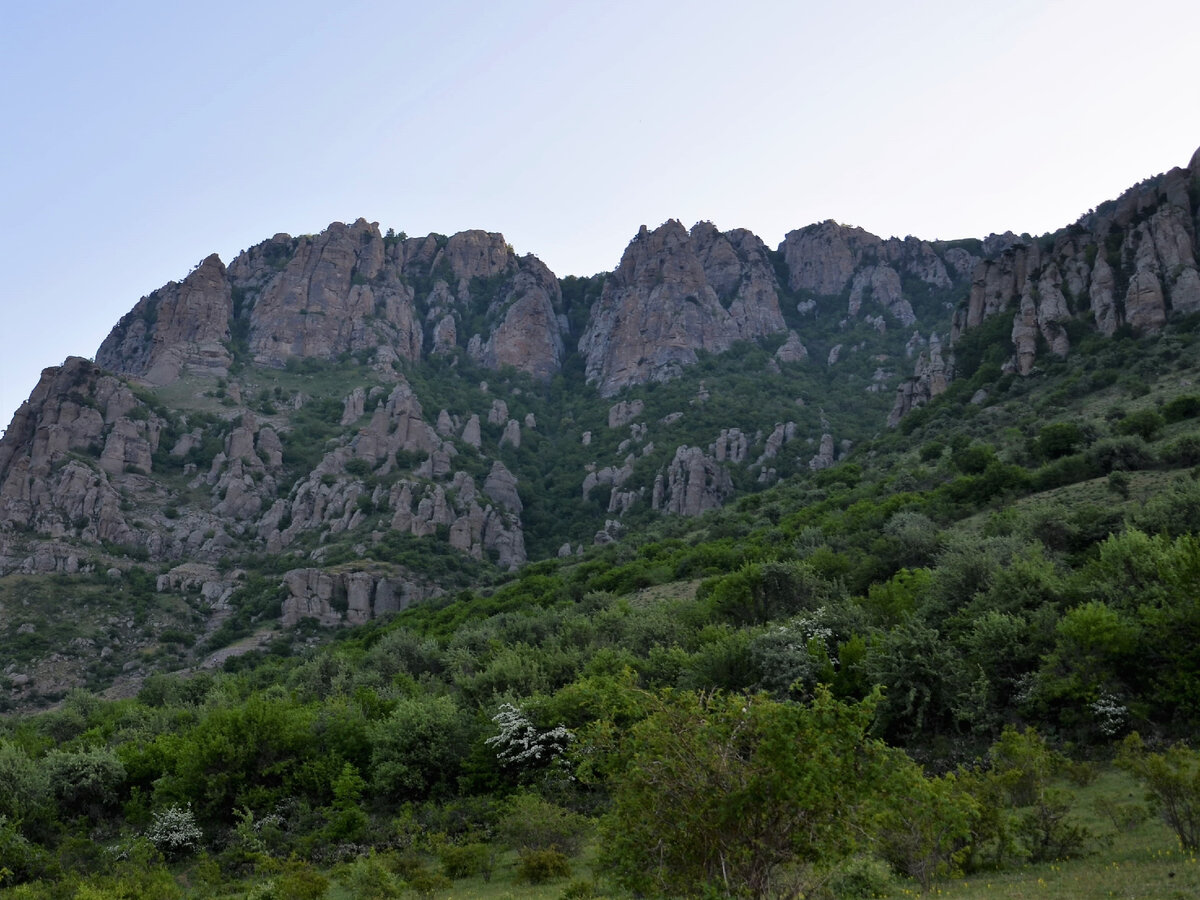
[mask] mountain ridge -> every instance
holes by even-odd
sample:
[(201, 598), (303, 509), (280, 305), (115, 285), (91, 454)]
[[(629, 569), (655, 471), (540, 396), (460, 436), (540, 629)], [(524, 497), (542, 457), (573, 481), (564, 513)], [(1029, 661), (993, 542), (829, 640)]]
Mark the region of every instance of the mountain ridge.
[(128, 573), (151, 566), (162, 592), (185, 595), (199, 583), (210, 623), (246, 582), (232, 573), (269, 559), (271, 575), (254, 596), (289, 627), (306, 617), (327, 625), (359, 622), (465, 587), (462, 577), (501, 577), (535, 559), (578, 554), (666, 515), (694, 517), (794, 476), (830, 468), (962, 382), (975, 405), (1095, 336), (1152, 333), (1200, 308), (1197, 287), (1198, 152), (1188, 167), (1147, 180), (1052, 235), (938, 242), (880, 237), (829, 220), (793, 230), (774, 251), (744, 228), (721, 232), (708, 222), (642, 227), (611, 274), (559, 279), (533, 255), (519, 256), (500, 234), (481, 231), (410, 238), (361, 220), (306, 236), (276, 235), (225, 263), (213, 254), (185, 277), (143, 297), (103, 341), (94, 362), (77, 357), (48, 369), (0, 441), (0, 575)]

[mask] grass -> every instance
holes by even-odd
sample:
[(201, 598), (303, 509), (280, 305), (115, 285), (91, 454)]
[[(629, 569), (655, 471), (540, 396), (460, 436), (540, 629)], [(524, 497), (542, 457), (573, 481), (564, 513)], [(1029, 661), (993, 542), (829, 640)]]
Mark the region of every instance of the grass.
[[(997, 900), (1021, 900), (1038, 897), (1072, 900), (1117, 897), (1129, 900), (1183, 900), (1200, 896), (1200, 866), (1195, 855), (1163, 845), (1141, 847), (1142, 841), (1129, 841), (1087, 858), (1022, 868), (1015, 871), (973, 876), (947, 883), (935, 890), (937, 896), (965, 900)], [(913, 896), (916, 889), (906, 888), (890, 895), (895, 898)]]

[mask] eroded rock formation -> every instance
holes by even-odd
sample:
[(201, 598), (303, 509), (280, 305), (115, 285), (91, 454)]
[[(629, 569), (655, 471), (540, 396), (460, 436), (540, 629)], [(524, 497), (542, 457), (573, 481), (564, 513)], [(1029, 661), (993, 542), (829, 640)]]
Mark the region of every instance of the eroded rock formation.
[(740, 230), (722, 234), (709, 223), (700, 223), (689, 232), (675, 219), (650, 232), (644, 226), (627, 248), (618, 269), (607, 279), (578, 347), (585, 359), (587, 378), (606, 397), (629, 385), (677, 377), (682, 367), (695, 362), (697, 351), (722, 352), (738, 339), (756, 339), (785, 329), (773, 274), (764, 244), (750, 233)]

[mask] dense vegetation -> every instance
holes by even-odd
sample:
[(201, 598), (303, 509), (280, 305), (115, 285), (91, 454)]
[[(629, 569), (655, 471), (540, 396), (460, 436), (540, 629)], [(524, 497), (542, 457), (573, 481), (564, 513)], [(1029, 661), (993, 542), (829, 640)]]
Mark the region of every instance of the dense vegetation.
[[(1200, 393), (1188, 385), (1200, 368), (1192, 321), (1155, 339), (1094, 340), (1026, 380), (1004, 375), (986, 346), (962, 348), (972, 365), (948, 393), (889, 434), (865, 435), (849, 458), (822, 472), (795, 465), (780, 484), (694, 520), (643, 516), (624, 540), (503, 576), (409, 536), (391, 536), (372, 551), (397, 564), (462, 567), (461, 590), (319, 642), (309, 625), (212, 672), (147, 677), (136, 696), (108, 702), (75, 690), (54, 710), (0, 721), (0, 884), (11, 897), (338, 896), (442, 895), (467, 885), (551, 896), (875, 896), (1006, 877), (1024, 864), (1056, 865), (1147, 834), (1165, 850), (1197, 850), (1200, 757), (1181, 743), (1200, 728)], [(272, 613), (281, 561), (245, 556), (250, 574), (227, 638)], [(521, 381), (523, 403), (539, 417), (539, 439), (578, 444), (565, 381), (538, 393)], [(730, 385), (698, 429), (710, 433), (736, 399), (738, 373), (761, 370), (767, 351), (749, 347), (727, 359), (704, 360), (692, 375)], [(72, 583), (81, 603), (122, 604), (130, 617), (156, 613), (148, 568), (111, 590), (100, 577)], [(411, 376), (421, 398), (434, 410), (477, 388), (478, 372), (447, 367)], [(540, 466), (536, 439), (509, 454), (534, 505), (579, 465)], [(654, 416), (682, 406), (697, 382), (684, 379), (645, 392)], [(584, 526), (564, 509), (533, 539), (544, 551)], [(777, 402), (793, 404), (801, 380), (832, 379), (812, 372), (786, 378)], [(312, 434), (340, 411), (311, 406)], [(8, 599), (49, 587), (7, 585)], [(1165, 828), (1149, 820), (1155, 804), (1165, 813)], [(1131, 778), (1155, 799), (1143, 804)]]

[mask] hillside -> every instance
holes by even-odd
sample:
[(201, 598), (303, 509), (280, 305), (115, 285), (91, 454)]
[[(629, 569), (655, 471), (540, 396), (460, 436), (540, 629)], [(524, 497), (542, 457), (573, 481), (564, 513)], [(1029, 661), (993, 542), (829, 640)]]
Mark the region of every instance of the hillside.
[[(0, 441), (0, 631), (5, 647), (0, 777), (54, 762), (55, 781), (0, 806), (0, 838), (67, 859), (67, 820), (112, 842), (146, 830), (154, 816), (188, 803), (214, 854), (264, 878), (290, 854), (317, 866), (409, 849), (427, 863), (448, 847), (499, 845), (516, 817), (560, 816), (558, 836), (578, 850), (590, 818), (607, 815), (596, 843), (620, 889), (666, 895), (692, 890), (686, 863), (651, 871), (621, 810), (654, 805), (646, 772), (694, 733), (697, 772), (721, 741), (776, 778), (795, 751), (765, 761), (754, 754), (784, 733), (819, 757), (836, 740), (839, 801), (865, 837), (842, 845), (828, 822), (743, 873), (748, 894), (773, 897), (782, 867), (810, 888), (868, 857), (909, 878), (923, 888), (948, 875), (1094, 851), (1104, 835), (1079, 825), (1060, 782), (1136, 730), (1157, 749), (1198, 727), (1195, 584), (1200, 583), (1200, 150), (1190, 164), (1138, 185), (1054, 234), (940, 242), (878, 237), (831, 221), (795, 230), (774, 251), (749, 232), (673, 222), (639, 231), (612, 273), (562, 279), (485, 231), (410, 239), (361, 220), (310, 236), (277, 235), (226, 263), (215, 257), (135, 304), (95, 354), (48, 369)], [(946, 848), (905, 845), (912, 823), (880, 797), (908, 798), (928, 821), (946, 823)], [(87, 764), (96, 775), (93, 793), (66, 794), (62, 773)], [(1135, 776), (1146, 756), (1130, 744), (1122, 758)], [(278, 828), (251, 844), (252, 824), (269, 820)], [(706, 781), (695, 796), (724, 797)]]

